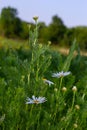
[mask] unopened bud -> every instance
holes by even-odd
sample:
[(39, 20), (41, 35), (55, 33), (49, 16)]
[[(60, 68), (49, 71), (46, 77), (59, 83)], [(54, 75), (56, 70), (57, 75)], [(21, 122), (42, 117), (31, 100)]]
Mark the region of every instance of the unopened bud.
[(57, 92), (59, 90), (56, 88), (54, 88), (54, 91)]
[(33, 18), (35, 21), (36, 22), (38, 20), (38, 16), (34, 16)]
[(75, 105), (75, 107), (78, 111), (80, 108), (80, 106), (79, 105)]
[(67, 90), (66, 86), (65, 88), (64, 86), (62, 89), (63, 92), (66, 92)]
[(75, 86), (73, 86), (72, 91), (75, 92), (77, 91), (77, 87)]
[(75, 128), (79, 127), (78, 126), (75, 122), (73, 126), (75, 127), (73, 128)]

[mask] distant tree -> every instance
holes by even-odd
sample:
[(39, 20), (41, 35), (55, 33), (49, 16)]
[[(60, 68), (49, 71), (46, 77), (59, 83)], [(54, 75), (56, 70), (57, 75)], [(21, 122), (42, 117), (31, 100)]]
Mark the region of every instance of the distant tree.
[(44, 22), (40, 22), (38, 23), (39, 27), (39, 38), (40, 42), (46, 42), (48, 39), (48, 28)]
[(79, 27), (75, 27), (75, 33), (74, 33), (78, 43), (80, 45), (81, 49), (87, 49), (87, 26), (77, 26)]
[(62, 42), (63, 45), (66, 46), (70, 47), (72, 43), (73, 40), (76, 39), (77, 43), (81, 49), (87, 49), (87, 27), (86, 26), (82, 27), (84, 26), (77, 26), (79, 27), (68, 28), (65, 34), (64, 33), (64, 38)]
[(22, 30), (20, 34), (20, 38), (24, 39), (28, 39), (29, 37), (29, 23), (28, 23), (24, 21), (22, 21)]
[(64, 36), (65, 30), (66, 32), (66, 27), (63, 22), (61, 18), (56, 15), (52, 17), (52, 21), (48, 28), (49, 32), (49, 40), (52, 42), (57, 44), (60, 43), (60, 42)]
[(46, 27), (46, 26), (45, 22), (39, 22), (38, 25), (39, 25), (39, 29), (41, 29), (45, 27)]
[(16, 17), (14, 20), (13, 24), (13, 28), (14, 34), (20, 36), (20, 34), (23, 28), (22, 25), (22, 21), (18, 18)]
[(42, 43), (47, 43), (49, 40), (49, 33), (48, 26), (43, 27), (40, 31), (40, 34), (39, 39), (40, 39)]
[(0, 34), (2, 34), (2, 29), (1, 20), (1, 16), (0, 18)]
[(73, 40), (76, 39), (75, 32), (75, 28), (67, 28), (66, 33), (65, 31), (64, 38), (62, 40), (61, 45), (63, 46), (70, 47), (72, 43)]
[(9, 37), (14, 36), (16, 36), (14, 35), (19, 36), (22, 29), (22, 27), (21, 20), (17, 17), (18, 13), (16, 9), (9, 7), (5, 8), (3, 8), (1, 12), (1, 24), (3, 29), (2, 33), (6, 36)]

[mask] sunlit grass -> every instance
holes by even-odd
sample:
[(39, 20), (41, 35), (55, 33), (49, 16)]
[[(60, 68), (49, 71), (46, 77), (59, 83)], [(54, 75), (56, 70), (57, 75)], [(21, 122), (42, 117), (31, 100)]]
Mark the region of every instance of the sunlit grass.
[[(61, 46), (63, 47), (57, 45), (53, 45), (55, 44), (51, 45), (51, 49), (55, 51), (62, 53), (60, 54), (68, 55), (70, 47), (69, 49), (69, 47), (65, 47)], [(86, 56), (87, 56), (87, 51), (85, 50), (80, 50), (81, 55)], [(80, 49), (81, 49), (81, 48), (80, 47)]]
[(28, 49), (29, 48), (28, 41), (29, 40), (21, 40), (8, 38), (2, 37), (0, 37), (0, 47), (3, 47), (7, 49), (10, 48), (14, 49), (18, 49), (22, 47), (25, 49)]

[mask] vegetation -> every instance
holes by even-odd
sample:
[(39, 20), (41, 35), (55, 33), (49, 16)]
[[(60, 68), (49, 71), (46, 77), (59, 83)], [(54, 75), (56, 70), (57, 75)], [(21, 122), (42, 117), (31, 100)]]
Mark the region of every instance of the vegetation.
[[(36, 29), (29, 31), (29, 49), (27, 50), (20, 48), (15, 50), (11, 49), (7, 49), (1, 48), (0, 51), (0, 129), (3, 130), (45, 130), (43, 129), (50, 130), (76, 130), (74, 129), (82, 130), (86, 130), (87, 128), (87, 72), (87, 57), (82, 57), (79, 50), (75, 40), (73, 42), (69, 52), (68, 56), (64, 56), (59, 53), (55, 51), (50, 50), (49, 44), (45, 45), (39, 43), (38, 38), (38, 26), (37, 22), (38, 18), (34, 17)], [(74, 51), (77, 51), (77, 55), (74, 55)], [(27, 104), (27, 100), (29, 101)]]
[[(61, 46), (70, 47), (74, 38), (76, 38), (77, 42), (78, 43), (80, 48), (84, 50), (84, 49), (87, 50), (87, 36), (86, 38), (87, 32), (87, 27), (82, 26), (69, 28), (65, 25), (63, 21), (59, 16), (55, 15), (54, 15), (51, 22), (48, 26), (43, 22), (38, 23), (39, 25), (39, 41), (47, 44), (48, 41), (51, 41), (52, 43), (53, 44)], [(15, 9), (11, 7), (6, 7), (1, 10), (0, 24), (0, 35), (3, 36), (10, 38), (19, 39), (28, 39), (29, 37), (29, 32), (28, 28), (31, 26), (32, 30), (31, 28), (32, 31), (36, 24), (27, 22), (21, 20), (18, 16), (18, 11)]]
[(21, 48), (28, 49), (29, 48), (28, 39), (26, 40), (17, 39), (9, 38), (11, 39), (4, 37), (0, 37), (0, 48), (8, 49), (9, 48), (16, 49)]

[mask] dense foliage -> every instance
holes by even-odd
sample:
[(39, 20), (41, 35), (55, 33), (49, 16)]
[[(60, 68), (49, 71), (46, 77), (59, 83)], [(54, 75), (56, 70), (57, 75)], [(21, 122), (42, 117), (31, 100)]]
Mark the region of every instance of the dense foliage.
[[(13, 8), (9, 7), (6, 8), (3, 8), (1, 13), (0, 22), (0, 33), (5, 36), (8, 37), (13, 38), (17, 37), (16, 38), (20, 37), (21, 38), (27, 38), (28, 36), (28, 31), (27, 26), (24, 21), (23, 23), (20, 18), (17, 16), (18, 14), (17, 10)], [(25, 36), (22, 36), (23, 35)]]
[[(35, 27), (34, 31), (30, 31), (30, 35), (29, 44), (30, 49), (29, 50), (25, 50), (21, 48), (17, 50), (10, 49), (6, 50), (1, 48), (0, 51), (0, 129), (3, 130), (45, 130), (43, 129), (50, 130), (72, 130), (76, 129), (81, 130), (86, 130), (87, 128), (87, 57), (83, 57), (81, 56), (77, 46), (76, 41), (74, 41), (70, 49), (69, 55), (68, 56), (64, 56), (57, 52), (51, 51), (49, 45), (43, 45), (38, 42), (38, 33), (37, 18), (35, 22), (36, 23), (36, 27)], [(36, 104), (26, 104), (26, 100), (28, 96), (30, 99), (33, 95), (37, 96), (46, 97), (47, 101), (42, 104), (38, 104), (36, 101)], [(65, 73), (69, 71), (71, 72), (70, 74), (65, 76), (61, 75), (59, 76), (61, 77), (52, 77), (52, 74), (58, 72), (62, 72), (60, 71), (64, 71)], [(77, 51), (77, 55), (74, 54), (75, 49)], [(50, 81), (52, 82), (47, 82)]]

